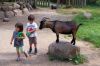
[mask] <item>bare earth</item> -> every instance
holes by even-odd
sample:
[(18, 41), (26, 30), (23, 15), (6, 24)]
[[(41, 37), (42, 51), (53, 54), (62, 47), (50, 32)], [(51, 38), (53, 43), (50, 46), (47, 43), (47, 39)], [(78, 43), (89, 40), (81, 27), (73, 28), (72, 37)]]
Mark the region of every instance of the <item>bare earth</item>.
[[(18, 62), (15, 61), (17, 56), (16, 55), (16, 51), (14, 47), (12, 46), (14, 45), (10, 45), (10, 40), (12, 33), (14, 29), (14, 24), (17, 22), (23, 22), (21, 23), (26, 24), (27, 22), (27, 16), (22, 15), (24, 16), (19, 16), (12, 18), (11, 22), (7, 23), (4, 23), (0, 21), (0, 66), (75, 66), (72, 63), (68, 62), (69, 63), (57, 61), (49, 61), (48, 56), (45, 54), (47, 53), (49, 44), (53, 42), (54, 40), (55, 42), (56, 37), (54, 33), (50, 30), (48, 29), (44, 29), (41, 31), (39, 30), (37, 31), (38, 35), (38, 54), (36, 55), (32, 55), (30, 58), (26, 59), (25, 58), (22, 54), (23, 60), (24, 61)], [(97, 49), (93, 47), (91, 43), (83, 41), (77, 40), (77, 47), (78, 45), (81, 49), (81, 53), (85, 55), (88, 59), (88, 62), (80, 65), (75, 65), (78, 66), (100, 66), (100, 49)], [(62, 18), (61, 14), (59, 18), (58, 16), (59, 14), (54, 11), (45, 10), (43, 11), (35, 11), (30, 13), (33, 13), (36, 17), (36, 21), (38, 24), (39, 26), (39, 20), (40, 22), (41, 18), (46, 17), (46, 16), (51, 18), (52, 19), (59, 19), (63, 20), (61, 19), (65, 20), (66, 18), (67, 17), (67, 19), (72, 18), (72, 15), (64, 16), (63, 17), (65, 18)], [(26, 36), (26, 39), (24, 41), (25, 46), (24, 47), (25, 51), (28, 51), (29, 46), (28, 44), (28, 40)], [(65, 40), (64, 35), (60, 35), (60, 40), (71, 41), (71, 37), (67, 37)]]

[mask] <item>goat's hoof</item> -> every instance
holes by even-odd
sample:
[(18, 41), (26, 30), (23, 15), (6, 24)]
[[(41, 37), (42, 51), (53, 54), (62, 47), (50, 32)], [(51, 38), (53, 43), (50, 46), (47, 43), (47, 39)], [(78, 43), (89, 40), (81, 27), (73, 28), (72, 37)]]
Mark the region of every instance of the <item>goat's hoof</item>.
[(59, 43), (58, 39), (56, 42), (57, 43)]

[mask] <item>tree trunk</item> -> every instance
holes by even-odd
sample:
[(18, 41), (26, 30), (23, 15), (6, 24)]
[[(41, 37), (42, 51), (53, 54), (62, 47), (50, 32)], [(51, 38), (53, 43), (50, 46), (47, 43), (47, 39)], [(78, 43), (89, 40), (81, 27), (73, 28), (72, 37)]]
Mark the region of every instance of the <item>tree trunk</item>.
[(57, 0), (57, 8), (59, 8), (60, 0)]

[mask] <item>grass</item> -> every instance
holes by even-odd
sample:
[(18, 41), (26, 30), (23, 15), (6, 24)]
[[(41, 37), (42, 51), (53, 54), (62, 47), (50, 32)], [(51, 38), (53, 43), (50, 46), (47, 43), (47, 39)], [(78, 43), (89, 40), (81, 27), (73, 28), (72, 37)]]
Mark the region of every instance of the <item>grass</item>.
[[(68, 10), (70, 10), (70, 12), (74, 13), (73, 12), (75, 11), (78, 15), (73, 19), (78, 23), (82, 23), (84, 25), (82, 26), (81, 26), (77, 34), (78, 38), (83, 40), (88, 41), (93, 43), (95, 47), (100, 48), (100, 7), (91, 6), (93, 7), (90, 6), (86, 6), (88, 7), (80, 8), (74, 8), (73, 7), (71, 12), (71, 10), (71, 9), (70, 9), (66, 10), (68, 9), (61, 9), (61, 11), (58, 11), (59, 13), (68, 14), (66, 13)], [(84, 18), (84, 15), (83, 17), (82, 12), (85, 12), (83, 11), (88, 11), (92, 13), (93, 14), (93, 18), (89, 19)]]

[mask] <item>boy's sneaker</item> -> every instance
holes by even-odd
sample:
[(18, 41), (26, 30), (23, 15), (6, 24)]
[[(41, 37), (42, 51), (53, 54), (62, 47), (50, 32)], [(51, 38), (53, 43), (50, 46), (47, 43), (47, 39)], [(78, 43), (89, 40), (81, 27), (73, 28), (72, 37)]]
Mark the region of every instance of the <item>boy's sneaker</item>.
[(37, 48), (35, 48), (34, 53), (35, 56), (37, 53)]
[(32, 53), (32, 49), (29, 49), (28, 54), (31, 54)]
[(19, 57), (15, 60), (17, 61), (21, 61), (20, 57)]

